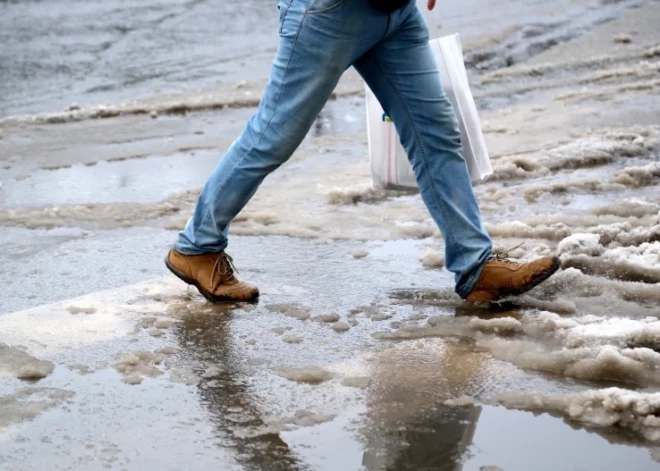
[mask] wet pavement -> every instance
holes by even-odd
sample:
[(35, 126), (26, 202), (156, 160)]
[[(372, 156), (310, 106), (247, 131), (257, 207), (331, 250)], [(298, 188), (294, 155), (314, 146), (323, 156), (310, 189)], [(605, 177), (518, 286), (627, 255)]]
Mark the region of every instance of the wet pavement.
[[(487, 312), (465, 312), (455, 300), (446, 307), (399, 304), (392, 292), (429, 289), (448, 293), (451, 279), (445, 272), (419, 270), (412, 253), (405, 260), (381, 244), (373, 244), (371, 256), (355, 261), (347, 244), (320, 245), (297, 241), (293, 252), (290, 238), (235, 238), (234, 253), (241, 264), (243, 276), (261, 284), (263, 295), (258, 305), (209, 305), (197, 294), (168, 277), (1, 316), (2, 339), (12, 345), (23, 344), (33, 356), (56, 363), (55, 372), (37, 383), (16, 379), (4, 379), (0, 391), (5, 400), (17, 391), (24, 394), (13, 414), (0, 413), (6, 428), (0, 447), (4, 469), (74, 469), (204, 469), (216, 465), (228, 469), (420, 469), (475, 470), (494, 465), (507, 470), (610, 469), (656, 470), (646, 449), (627, 446), (626, 435), (600, 435), (571, 427), (560, 419), (470, 402), (463, 406), (445, 406), (444, 401), (466, 394), (484, 400), (498, 393), (522, 388), (548, 394), (585, 389), (589, 384), (525, 371), (474, 349), (470, 342), (434, 338), (384, 344), (371, 339), (370, 333), (393, 326), (423, 324), (429, 315), (493, 315)], [(302, 312), (313, 316), (335, 312), (345, 321), (357, 321), (348, 332), (334, 332), (328, 324), (286, 316)], [(280, 377), (282, 365), (295, 369), (318, 365), (330, 375), (319, 379), (316, 372), (303, 374), (300, 383)], [(135, 370), (142, 381), (137, 385), (124, 383), (134, 372), (120, 369), (130, 353), (141, 359)], [(297, 335), (302, 343), (288, 343), (284, 338)]]
[[(520, 246), (510, 256), (525, 259), (559, 251), (566, 269), (529, 295), (488, 306), (466, 306), (453, 292), (453, 278), (443, 267), (443, 242), (417, 194), (374, 190), (370, 184), (362, 84), (350, 74), (292, 159), (270, 178), (232, 226), (231, 252), (243, 277), (258, 284), (263, 295), (258, 303), (212, 305), (165, 271), (162, 260), (192, 208), (199, 187), (251, 113), (260, 93), (258, 79), (272, 54), (273, 21), (265, 2), (253, 0), (238, 6), (215, 2), (78, 5), (76, 16), (62, 13), (72, 2), (59, 1), (47, 8), (35, 2), (0, 2), (0, 38), (17, 51), (54, 51), (70, 69), (43, 60), (33, 74), (24, 54), (13, 54), (9, 70), (0, 50), (1, 114), (60, 110), (73, 101), (87, 104), (131, 98), (159, 87), (176, 91), (115, 105), (124, 112), (109, 115), (106, 108), (0, 120), (0, 346), (0, 469), (243, 470), (651, 471), (660, 468), (660, 294), (660, 198), (660, 139), (657, 72), (659, 4), (651, 2), (607, 24), (634, 2), (502, 2), (486, 10), (476, 1), (453, 4), (428, 18), (440, 33), (459, 24), (496, 175), (475, 190), (497, 249)], [(239, 50), (225, 47), (237, 28), (256, 32)], [(57, 38), (32, 37), (32, 19), (39, 18)], [(7, 21), (18, 24), (21, 36), (3, 37)], [(221, 23), (217, 43), (201, 45)], [(135, 58), (137, 43), (152, 51)], [(130, 58), (133, 69), (123, 68), (117, 58)], [(628, 33), (630, 43), (612, 39)]]

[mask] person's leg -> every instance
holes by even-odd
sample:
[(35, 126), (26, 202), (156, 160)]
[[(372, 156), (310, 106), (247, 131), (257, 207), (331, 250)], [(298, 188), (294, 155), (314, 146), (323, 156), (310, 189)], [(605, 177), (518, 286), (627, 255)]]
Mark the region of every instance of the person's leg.
[(270, 78), (256, 114), (249, 121), (244, 131), (226, 152), (209, 178), (200, 195), (193, 215), (176, 241), (175, 248), (178, 252), (189, 255), (220, 252), (226, 248), (229, 223), (246, 205), (266, 176), (285, 162), (298, 147), (334, 89), (341, 75), (350, 64), (350, 51), (335, 47), (331, 44), (319, 46), (317, 37), (305, 27), (305, 0), (281, 0), (280, 4), (281, 36), (276, 58), (273, 63)]
[(379, 99), (385, 111), (393, 120), (413, 167), (423, 199), (433, 218), (442, 231), (446, 247), (446, 267), (455, 274), (457, 294), (472, 302), (490, 301), (526, 292), (548, 278), (560, 268), (558, 257), (546, 257), (526, 263), (516, 263), (499, 254), (492, 256), (492, 242), (482, 223), (462, 149), (460, 135), (454, 110), (442, 88), (436, 63), (428, 43), (428, 28), (415, 4), (412, 0), (407, 6), (391, 15), (389, 35), (354, 64)]
[(391, 32), (385, 39), (356, 62), (355, 66), (379, 100), (388, 116), (392, 118), (413, 167), (423, 200), (443, 235), (446, 246), (446, 268), (455, 274), (457, 292), (464, 297), (471, 291), (480, 274), (481, 268), (491, 255), (491, 240), (482, 224), (461, 144), (461, 137), (453, 107), (442, 89), (438, 69), (429, 44), (428, 29), (419, 11), (413, 2), (393, 14)]
[(250, 120), (245, 130), (224, 155), (202, 190), (192, 217), (178, 237), (173, 250), (166, 259), (167, 267), (181, 279), (196, 286), (210, 301), (229, 299), (246, 299), (258, 296), (256, 288), (235, 280), (231, 260), (223, 254), (228, 242), (227, 238), (230, 221), (243, 209), (266, 176), (285, 162), (298, 147), (331, 94), (344, 71), (378, 41), (384, 34), (388, 23), (388, 16), (371, 8), (366, 0), (280, 0), (280, 41), (270, 78), (257, 112)]

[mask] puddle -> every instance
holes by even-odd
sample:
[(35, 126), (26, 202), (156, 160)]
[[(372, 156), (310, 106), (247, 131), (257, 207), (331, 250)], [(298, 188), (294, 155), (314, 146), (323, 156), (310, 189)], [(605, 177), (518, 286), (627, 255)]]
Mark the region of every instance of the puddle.
[[(369, 470), (410, 470), (427, 469), (453, 471), (478, 471), (486, 469), (501, 469), (505, 471), (612, 470), (633, 469), (637, 471), (649, 471), (658, 469), (658, 463), (652, 460), (649, 449), (612, 443), (597, 434), (574, 428), (560, 419), (546, 415), (539, 416), (492, 406), (479, 406), (458, 410), (441, 409), (427, 414), (422, 418), (394, 429), (365, 433), (366, 449), (359, 457), (356, 452), (352, 466), (342, 469), (358, 469), (360, 464)], [(325, 464), (315, 469), (340, 469)], [(317, 449), (322, 453), (326, 451), (326, 456), (331, 456), (330, 450)]]
[[(225, 115), (197, 114), (190, 118), (169, 117), (161, 118), (175, 132), (176, 122), (181, 126), (181, 135), (174, 134), (173, 145), (193, 148), (188, 151), (176, 151), (162, 156), (148, 147), (153, 138), (140, 136), (133, 141), (130, 134), (118, 136), (119, 143), (107, 143), (102, 150), (108, 160), (91, 161), (86, 165), (80, 163), (50, 170), (31, 168), (28, 155), (24, 163), (22, 158), (6, 173), (0, 170), (3, 181), (0, 187), (0, 209), (24, 207), (57, 206), (76, 204), (125, 202), (142, 203), (158, 202), (185, 191), (202, 187), (222, 156), (224, 149), (243, 129), (232, 123), (233, 134), (226, 130), (216, 131), (218, 126), (227, 127), (223, 121), (236, 114), (240, 115), (241, 123), (246, 119), (242, 110), (229, 110)], [(306, 156), (306, 149), (314, 143), (314, 139), (326, 136), (351, 134), (365, 129), (366, 123), (364, 102), (358, 97), (348, 97), (330, 101), (318, 117), (298, 153)], [(316, 153), (310, 158), (304, 158), (304, 167), (297, 157), (273, 177), (281, 180), (288, 171), (296, 175), (317, 173), (327, 166), (341, 164), (352, 164), (365, 156), (360, 152), (352, 156), (343, 155), (328, 157)], [(118, 156), (122, 156), (122, 148), (132, 147), (134, 152), (146, 151), (150, 156), (113, 160), (112, 147)], [(204, 135), (194, 135), (191, 129), (196, 129), (193, 122), (198, 123), (197, 128), (204, 129)], [(33, 144), (43, 151), (43, 144), (37, 138)], [(358, 147), (364, 139), (360, 135), (353, 146)], [(212, 136), (220, 132), (226, 143)], [(191, 132), (192, 136), (183, 134), (184, 130)], [(195, 149), (196, 144), (207, 148)], [(166, 132), (157, 128), (154, 132)], [(213, 126), (207, 123), (212, 118)]]

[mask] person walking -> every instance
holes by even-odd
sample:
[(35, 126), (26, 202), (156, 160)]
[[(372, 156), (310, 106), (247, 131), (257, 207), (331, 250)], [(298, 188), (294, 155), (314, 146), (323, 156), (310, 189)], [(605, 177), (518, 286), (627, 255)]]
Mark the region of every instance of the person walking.
[[(165, 260), (166, 266), (183, 281), (194, 286), (211, 302), (257, 300), (259, 288), (237, 279), (232, 258), (226, 252), (230, 223), (251, 199), (266, 176), (285, 163), (301, 143), (343, 74), (350, 66), (354, 67), (375, 94), (387, 115), (391, 117), (412, 165), (423, 201), (444, 238), (446, 250), (446, 268), (455, 274), (456, 293), (469, 302), (485, 302), (523, 293), (539, 284), (559, 269), (560, 263), (557, 257), (545, 257), (524, 264), (507, 259), (505, 254), (494, 254), (491, 239), (483, 226), (463, 152), (456, 114), (441, 85), (438, 69), (429, 44), (429, 30), (415, 0), (279, 0), (279, 44), (269, 80), (257, 110), (242, 133), (225, 153), (203, 188), (193, 213)], [(436, 0), (428, 0), (428, 9), (434, 9)]]

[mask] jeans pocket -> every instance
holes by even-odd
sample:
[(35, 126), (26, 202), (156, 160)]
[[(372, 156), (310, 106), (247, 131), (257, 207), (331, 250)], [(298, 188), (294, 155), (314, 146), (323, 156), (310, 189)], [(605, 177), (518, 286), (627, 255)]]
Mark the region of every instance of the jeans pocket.
[(344, 4), (348, 0), (310, 0), (309, 6), (307, 10), (307, 14), (320, 14), (329, 12), (334, 10)]
[(278, 6), (279, 12), (279, 33), (282, 34), (284, 22), (287, 13), (293, 1), (294, 0), (279, 0)]

